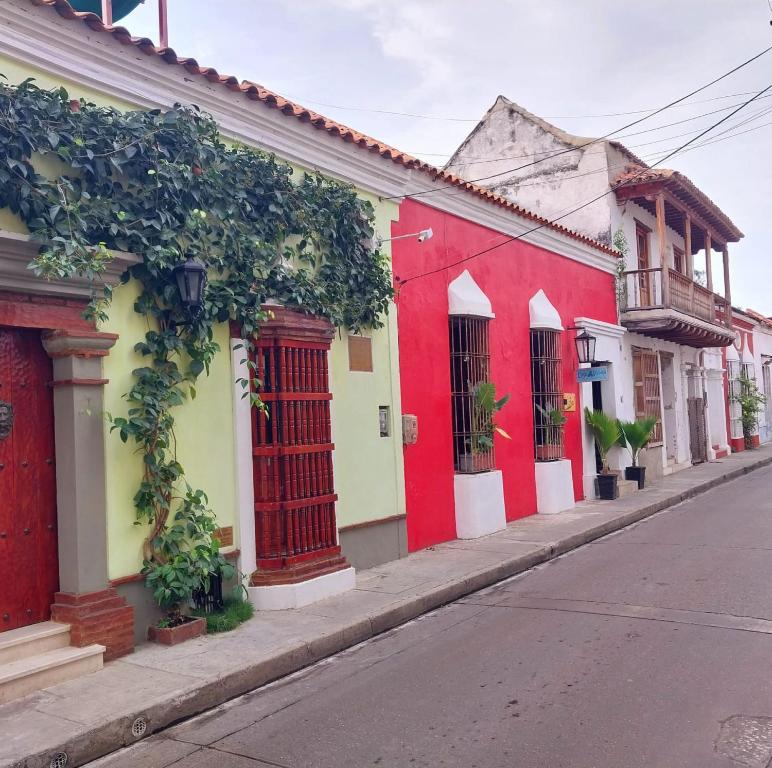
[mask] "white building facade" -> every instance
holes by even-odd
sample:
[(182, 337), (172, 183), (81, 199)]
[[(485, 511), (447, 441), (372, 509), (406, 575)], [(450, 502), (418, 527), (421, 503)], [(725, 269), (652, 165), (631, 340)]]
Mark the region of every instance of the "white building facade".
[[(622, 254), (617, 282), (619, 323), (615, 326), (575, 319), (575, 324), (597, 336), (596, 360), (609, 368), (608, 380), (582, 386), (582, 404), (625, 420), (651, 416), (657, 419), (653, 441), (643, 457), (650, 479), (724, 455), (730, 450), (727, 422), (723, 348), (735, 341), (732, 317), (728, 245), (743, 235), (719, 207), (679, 172), (651, 168), (618, 142), (588, 139), (566, 133), (501, 96), (448, 162), (447, 169), (463, 178), (481, 184), (527, 208), (571, 228), (617, 248)], [(586, 490), (591, 497), (593, 441), (585, 437)], [(611, 462), (618, 470), (629, 463), (629, 457), (619, 449)], [(769, 351), (772, 361), (772, 332)]]

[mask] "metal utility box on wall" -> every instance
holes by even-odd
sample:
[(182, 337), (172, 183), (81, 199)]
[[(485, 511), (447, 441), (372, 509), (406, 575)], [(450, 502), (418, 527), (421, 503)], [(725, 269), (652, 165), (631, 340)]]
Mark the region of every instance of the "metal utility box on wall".
[(418, 425), (417, 416), (410, 414), (403, 414), (402, 419), (402, 427), (403, 445), (413, 445), (417, 443), (418, 437)]

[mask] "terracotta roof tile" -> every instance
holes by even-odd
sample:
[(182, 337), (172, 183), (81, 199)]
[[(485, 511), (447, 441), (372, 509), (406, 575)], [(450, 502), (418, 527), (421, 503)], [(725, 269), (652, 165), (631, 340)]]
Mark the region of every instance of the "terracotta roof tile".
[(631, 187), (644, 184), (659, 183), (672, 190), (678, 190), (680, 198), (689, 203), (702, 217), (706, 219), (728, 240), (736, 241), (743, 237), (743, 233), (719, 207), (687, 177), (678, 171), (662, 168), (652, 168), (642, 165), (630, 165), (617, 177), (613, 183), (614, 188)]
[(179, 57), (172, 48), (159, 48), (148, 38), (134, 37), (125, 27), (105, 25), (99, 16), (92, 13), (76, 11), (66, 0), (29, 0), (33, 5), (49, 7), (56, 10), (63, 18), (84, 23), (92, 30), (110, 35), (122, 44), (134, 46), (147, 55), (158, 56), (169, 64), (182, 67), (190, 74), (203, 77), (210, 82), (218, 82), (231, 91), (240, 92), (252, 100), (259, 101), (303, 122), (307, 122), (317, 128), (410, 169), (419, 170), (441, 184), (457, 186), (471, 193), (533, 222), (561, 233), (609, 255), (618, 256), (617, 252), (604, 244), (531, 212), (488, 190), (400, 151), (382, 142), (293, 102), (261, 85), (219, 73), (216, 69), (199, 65), (195, 59)]

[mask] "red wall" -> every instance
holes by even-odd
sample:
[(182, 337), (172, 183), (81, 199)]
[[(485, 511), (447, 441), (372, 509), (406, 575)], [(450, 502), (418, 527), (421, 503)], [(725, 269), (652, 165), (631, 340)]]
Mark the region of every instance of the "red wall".
[[(512, 440), (496, 436), (496, 464), (503, 474), (507, 520), (513, 520), (536, 512), (529, 354), (529, 299), (541, 288), (560, 314), (564, 327), (573, 325), (575, 317), (583, 316), (612, 323), (617, 321), (613, 275), (516, 240), (473, 260), (397, 286), (402, 412), (418, 416), (418, 443), (404, 448), (408, 539), (411, 552), (456, 537), (453, 486), (454, 477), (451, 427), (447, 284), (467, 269), (491, 301), (495, 319), (490, 323), (491, 377), (499, 395), (509, 393), (512, 398), (496, 419)], [(501, 233), (444, 213), (411, 199), (401, 204), (400, 221), (393, 225), (392, 236), (416, 232), (431, 227), (435, 236), (422, 244), (412, 237), (392, 242), (394, 275), (401, 280), (447, 265), (506, 239)], [(563, 333), (564, 391), (577, 394), (577, 411), (568, 415), (565, 434), (566, 456), (572, 460), (575, 499), (582, 499), (582, 455), (574, 331)]]

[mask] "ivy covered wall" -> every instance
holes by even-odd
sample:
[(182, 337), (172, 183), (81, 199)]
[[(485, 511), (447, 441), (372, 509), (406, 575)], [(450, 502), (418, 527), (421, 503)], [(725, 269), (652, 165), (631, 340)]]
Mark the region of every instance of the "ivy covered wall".
[[(404, 513), (401, 443), (399, 437), (399, 379), (394, 310), (392, 305), (381, 319), (383, 327), (361, 331), (373, 339), (374, 374), (351, 373), (348, 369), (348, 351), (345, 331), (335, 339), (331, 354), (331, 381), (335, 400), (333, 413), (336, 446), (335, 461), (336, 489), (339, 495), (338, 520), (341, 526)], [(187, 483), (205, 489), (220, 526), (234, 525), (238, 542), (238, 512), (234, 477), (232, 412), (235, 384), (228, 351), (228, 330), (226, 321), (212, 325), (213, 340), (222, 350), (212, 358), (208, 373), (202, 373), (196, 384), (196, 398), (174, 413), (178, 458), (184, 468)], [(142, 460), (130, 443), (122, 443), (105, 420), (107, 466), (109, 561), (111, 579), (134, 574), (142, 567), (145, 526), (135, 526), (134, 494), (142, 474)], [(128, 284), (117, 287), (100, 327), (122, 337), (105, 362), (105, 376), (111, 380), (105, 390), (106, 410), (118, 417), (126, 411), (125, 394), (132, 385), (132, 372), (142, 361), (132, 347), (156, 321), (134, 311), (134, 303), (142, 289), (137, 281), (132, 279)], [(72, 98), (129, 111), (133, 106), (53, 75), (23, 67), (0, 56), (0, 69), (12, 84), (33, 77), (41, 88), (65, 87)], [(391, 222), (398, 217), (398, 207), (392, 202), (383, 203), (368, 195), (373, 206), (375, 229), (382, 236), (389, 237)], [(378, 428), (378, 405), (390, 406), (392, 418), (392, 436), (388, 439), (380, 438)], [(17, 231), (27, 231), (23, 222), (5, 209), (0, 210), (0, 227)], [(50, 177), (56, 171), (50, 157), (34, 158), (35, 170)], [(245, 108), (252, 109), (256, 106), (245, 102)], [(388, 257), (388, 244), (383, 253)]]

